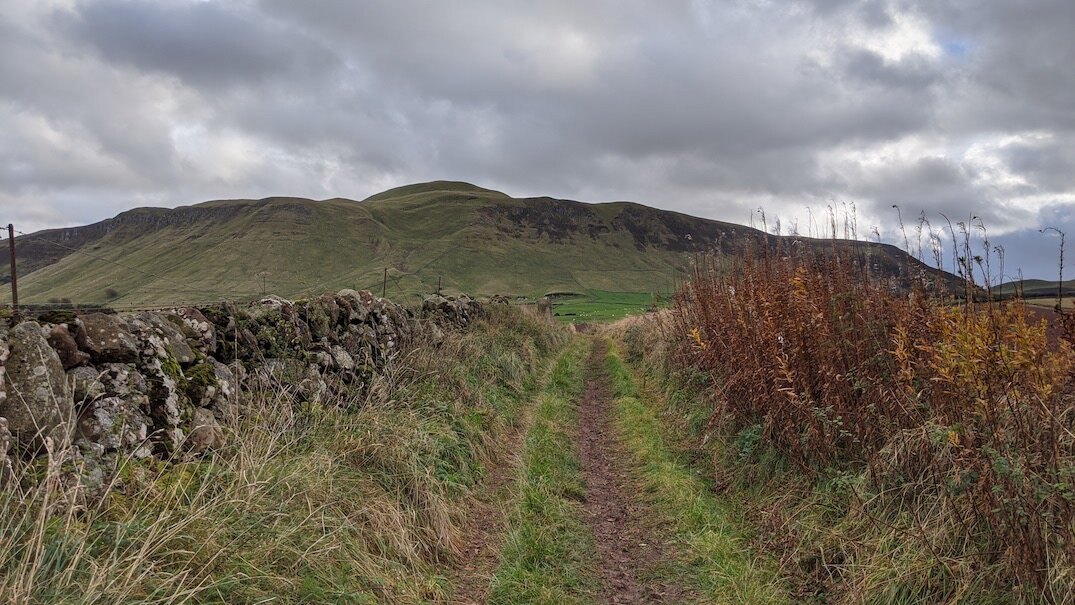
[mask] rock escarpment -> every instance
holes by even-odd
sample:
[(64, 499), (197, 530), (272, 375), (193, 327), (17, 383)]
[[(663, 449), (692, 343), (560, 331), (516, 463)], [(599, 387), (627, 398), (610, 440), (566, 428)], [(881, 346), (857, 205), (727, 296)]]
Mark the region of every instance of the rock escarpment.
[(248, 305), (225, 303), (217, 306), (124, 314), (45, 312), (0, 331), (0, 482), (11, 476), (11, 455), (27, 458), (62, 450), (84, 463), (80, 467), (100, 470), (120, 456), (169, 458), (196, 456), (227, 445), (226, 419), (242, 412), (243, 393), (259, 389), (290, 389), (303, 401), (319, 404), (351, 400), (369, 386), (377, 374), (423, 331), (441, 339), (445, 330), (465, 327), (482, 309), (482, 304), (467, 298), (431, 297), (415, 312), (364, 291), (345, 290), (306, 301), (290, 301), (270, 296)]

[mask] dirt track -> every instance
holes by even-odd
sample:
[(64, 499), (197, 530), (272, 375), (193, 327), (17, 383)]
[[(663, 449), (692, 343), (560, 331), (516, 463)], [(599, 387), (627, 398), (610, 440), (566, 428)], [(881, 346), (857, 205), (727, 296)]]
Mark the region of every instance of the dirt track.
[(580, 406), (580, 421), (578, 443), (581, 465), (586, 484), (586, 513), (598, 547), (600, 576), (602, 581), (601, 601), (609, 604), (670, 603), (681, 602), (685, 591), (673, 584), (647, 584), (646, 572), (653, 569), (663, 558), (663, 546), (658, 528), (642, 503), (634, 477), (635, 472), (627, 462), (626, 453), (618, 442), (612, 424), (612, 395), (607, 372), (604, 366), (606, 351), (603, 341), (597, 340), (588, 362), (585, 393)]
[[(591, 529), (597, 549), (597, 571), (601, 582), (599, 602), (609, 604), (680, 603), (689, 594), (676, 584), (655, 580), (652, 571), (665, 557), (665, 549), (660, 528), (647, 510), (636, 482), (637, 469), (632, 468), (623, 447), (618, 441), (613, 424), (613, 398), (605, 362), (607, 351), (603, 341), (596, 338), (585, 371), (585, 390), (579, 406), (579, 425), (575, 436), (585, 488), (585, 520)], [(474, 502), (470, 515), (472, 524), (455, 571), (457, 590), (452, 602), (461, 605), (475, 605), (487, 602), (490, 581), (497, 568), (501, 543), (507, 530), (507, 512), (510, 508), (519, 462), (517, 455), (530, 424), (528, 416), (519, 430), (513, 431), (503, 444), (502, 453), (490, 469), (481, 489), (482, 497)]]

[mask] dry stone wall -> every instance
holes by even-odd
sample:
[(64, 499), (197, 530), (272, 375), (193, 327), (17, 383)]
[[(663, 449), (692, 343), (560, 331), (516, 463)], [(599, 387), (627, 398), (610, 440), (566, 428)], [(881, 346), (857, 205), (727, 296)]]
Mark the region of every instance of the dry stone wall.
[(187, 307), (155, 312), (109, 313), (42, 312), (0, 331), (0, 482), (11, 475), (12, 456), (31, 457), (62, 449), (100, 468), (118, 456), (149, 457), (196, 456), (225, 445), (227, 437), (222, 427), (228, 415), (242, 413), (242, 393), (255, 389), (291, 389), (306, 401), (326, 403), (343, 399), (335, 395), (358, 393), (420, 333), (437, 344), (448, 330), (466, 327), (484, 305), (467, 297), (431, 297), (415, 312), (364, 291), (344, 290), (311, 300), (294, 302), (270, 296), (248, 305), (228, 304), (202, 308)]

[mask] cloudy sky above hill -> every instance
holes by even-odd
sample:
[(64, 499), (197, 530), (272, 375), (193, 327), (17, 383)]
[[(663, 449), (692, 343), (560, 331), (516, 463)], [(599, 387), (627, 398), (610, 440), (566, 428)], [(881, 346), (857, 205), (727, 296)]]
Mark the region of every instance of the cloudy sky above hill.
[(627, 200), (745, 224), (755, 208), (806, 234), (830, 204), (855, 204), (860, 231), (878, 229), (887, 240), (900, 242), (893, 203), (908, 222), (925, 210), (934, 225), (978, 215), (1007, 252), (1009, 269), (1019, 264), (1028, 275), (1053, 276), (1057, 241), (1037, 231), (1049, 225), (1075, 232), (1075, 4), (1070, 0), (774, 0), (440, 1), (250, 0), (246, 1), (2, 0), (0, 11), (0, 217), (27, 230), (92, 222), (140, 205), (174, 206), (218, 198), (281, 195), (361, 198), (392, 186), (439, 178), (469, 181), (516, 195), (547, 195), (590, 201)]

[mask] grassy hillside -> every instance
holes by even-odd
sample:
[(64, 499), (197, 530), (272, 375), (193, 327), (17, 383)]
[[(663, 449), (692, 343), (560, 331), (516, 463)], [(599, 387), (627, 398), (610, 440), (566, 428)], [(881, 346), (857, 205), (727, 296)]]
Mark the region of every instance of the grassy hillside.
[[(117, 305), (142, 305), (253, 297), (264, 291), (294, 297), (347, 287), (378, 291), (388, 268), (388, 293), (398, 299), (435, 290), (439, 278), (448, 292), (537, 296), (550, 291), (668, 292), (675, 280), (683, 280), (693, 253), (717, 250), (729, 255), (778, 240), (748, 227), (692, 217), (625, 202), (590, 204), (547, 198), (520, 199), (464, 183), (436, 182), (402, 187), (377, 194), (361, 202), (339, 198), (319, 201), (296, 198), (214, 201), (176, 209), (139, 208), (90, 226), (46, 231), (17, 237), (21, 302), (38, 304), (57, 299)], [(874, 262), (882, 272), (897, 274), (908, 266), (902, 252), (890, 246), (857, 243), (869, 249)], [(0, 252), (0, 276), (7, 280), (7, 248)], [(819, 240), (800, 239), (805, 248), (823, 245)]]
[(1060, 282), (1053, 280), (1028, 279), (1017, 281), (1007, 282), (995, 288), (994, 293), (1009, 297), (1020, 293), (1025, 298), (1049, 298), (1056, 299), (1059, 283), (1061, 294), (1065, 297), (1075, 296), (1075, 280), (1067, 280)]

